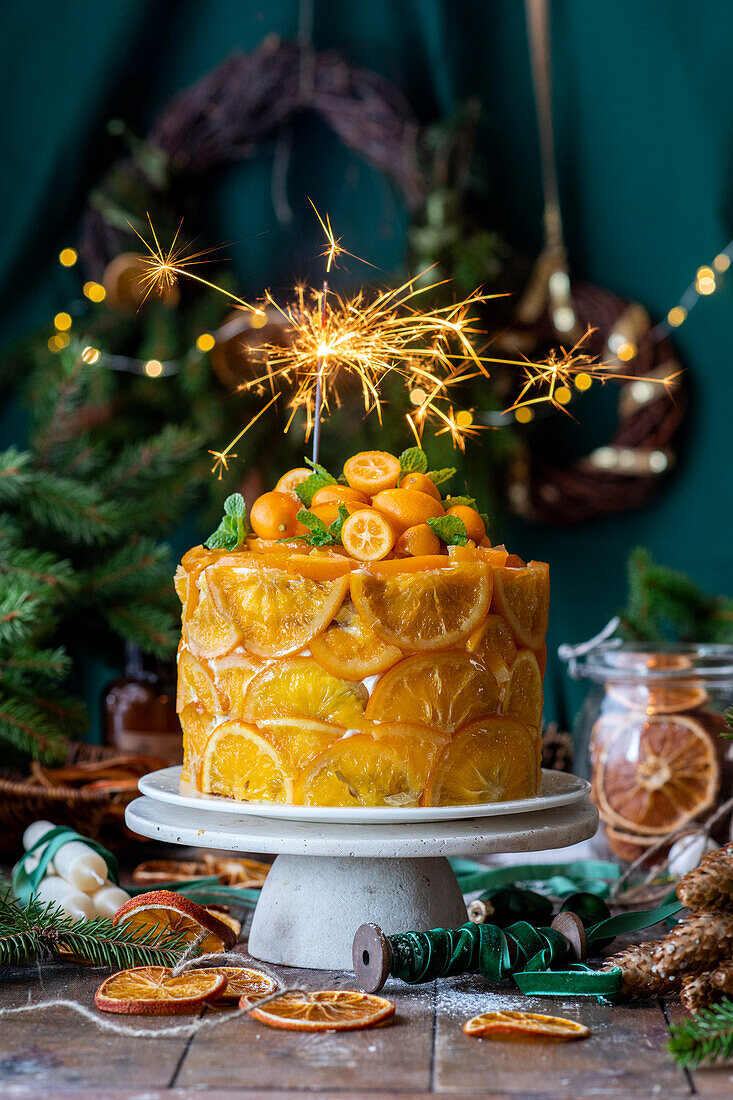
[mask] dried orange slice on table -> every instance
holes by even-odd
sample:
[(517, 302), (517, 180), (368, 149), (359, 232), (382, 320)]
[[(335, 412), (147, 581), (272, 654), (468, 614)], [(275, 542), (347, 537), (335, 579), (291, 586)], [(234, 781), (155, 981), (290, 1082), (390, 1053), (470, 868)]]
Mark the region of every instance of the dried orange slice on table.
[(582, 1039), (590, 1034), (589, 1028), (572, 1020), (548, 1015), (527, 1013), (519, 1011), (504, 1010), (490, 1012), (474, 1017), (463, 1025), (463, 1032), (474, 1037), (513, 1041), (541, 1041), (564, 1042)]
[(306, 994), (288, 993), (261, 1008), (253, 1007), (246, 997), (240, 1001), (240, 1009), (251, 1009), (250, 1014), (253, 1018), (272, 1027), (303, 1031), (360, 1030), (384, 1025), (395, 1015), (395, 1004), (383, 997), (349, 990), (324, 990)]
[(609, 726), (605, 743), (599, 751), (593, 778), (593, 794), (603, 819), (620, 828), (645, 835), (663, 835), (709, 809), (714, 803), (720, 785), (720, 769), (715, 745), (710, 735), (699, 722), (683, 715), (641, 717), (630, 715), (628, 721)]
[(100, 986), (95, 995), (95, 1006), (102, 1011), (130, 1015), (179, 1015), (197, 1012), (203, 1005), (215, 1001), (224, 993), (227, 983), (226, 977), (215, 970), (188, 970), (174, 977), (171, 968), (160, 966), (147, 966), (124, 970), (109, 977)]
[(216, 1003), (236, 1003), (242, 998), (252, 999), (267, 996), (277, 989), (278, 983), (272, 976), (249, 967), (217, 966), (204, 968), (191, 968), (187, 973), (217, 974), (226, 978), (226, 987), (216, 996)]
[(431, 772), (424, 798), (424, 804), (431, 806), (458, 805), (506, 801), (531, 797), (537, 793), (537, 749), (535, 739), (525, 726), (508, 717), (486, 717), (468, 724), (457, 733), (437, 761)]
[(237, 940), (237, 936), (232, 927), (202, 907), (173, 891), (157, 890), (138, 895), (123, 904), (114, 915), (113, 922), (114, 926), (127, 924), (135, 931), (145, 932), (168, 929), (172, 935), (183, 937), (184, 942), (193, 943), (204, 930), (208, 934), (199, 946), (201, 953), (220, 953), (233, 947)]

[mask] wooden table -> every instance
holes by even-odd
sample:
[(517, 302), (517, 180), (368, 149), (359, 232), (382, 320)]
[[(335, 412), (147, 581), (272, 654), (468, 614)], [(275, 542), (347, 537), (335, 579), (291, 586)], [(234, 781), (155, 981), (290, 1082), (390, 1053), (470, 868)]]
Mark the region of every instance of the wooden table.
[[(733, 1067), (687, 1072), (678, 1069), (663, 1050), (670, 1022), (684, 1015), (678, 1004), (654, 1002), (608, 1007), (589, 999), (526, 998), (508, 988), (497, 991), (478, 978), (444, 980), (413, 988), (391, 980), (383, 992), (396, 1002), (397, 1014), (391, 1027), (352, 1033), (299, 1034), (269, 1028), (243, 1016), (210, 1030), (155, 1041), (107, 1034), (66, 1008), (0, 1020), (0, 1097), (15, 1100), (53, 1100), (60, 1097), (181, 1100), (205, 1095), (212, 1100), (284, 1100), (309, 1094), (352, 1100), (414, 1100), (438, 1094), (448, 1099), (513, 1097), (673, 1097), (700, 1094), (710, 1097), (733, 1096)], [(585, 1022), (593, 1032), (586, 1041), (567, 1044), (513, 1044), (470, 1039), (461, 1032), (462, 1022), (479, 1012), (501, 1007), (563, 1015)], [(0, 1008), (59, 998), (72, 998), (93, 1009), (94, 992), (107, 970), (47, 964), (39, 971), (25, 969), (0, 972)], [(353, 974), (280, 969), (276, 972), (287, 983), (311, 988), (354, 988)], [(150, 1019), (104, 1016), (154, 1033), (189, 1018)], [(233, 1014), (231, 1009), (206, 1008), (201, 1014), (206, 1020)]]

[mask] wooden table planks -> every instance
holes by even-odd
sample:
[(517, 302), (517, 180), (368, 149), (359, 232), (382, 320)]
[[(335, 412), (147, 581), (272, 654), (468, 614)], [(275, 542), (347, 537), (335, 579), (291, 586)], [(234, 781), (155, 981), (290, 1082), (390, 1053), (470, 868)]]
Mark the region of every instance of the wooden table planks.
[[(733, 1066), (689, 1072), (680, 1071), (663, 1051), (670, 1020), (683, 1016), (679, 1004), (652, 1001), (608, 1007), (589, 999), (526, 998), (507, 987), (496, 992), (479, 978), (467, 977), (412, 987), (390, 980), (383, 993), (396, 1002), (397, 1012), (393, 1025), (364, 1032), (303, 1034), (268, 1028), (249, 1018), (237, 1018), (213, 1028), (155, 1041), (107, 1034), (66, 1008), (0, 1019), (0, 1100), (193, 1100), (205, 1093), (207, 1100), (302, 1100), (304, 1094), (352, 1100), (495, 1100), (499, 1098), (618, 1097), (733, 1096)], [(593, 1034), (582, 1042), (563, 1044), (512, 1044), (478, 1040), (464, 1036), (460, 1025), (471, 1016), (497, 1006), (569, 1016), (588, 1024)], [(0, 1009), (64, 997), (93, 1008), (93, 994), (107, 971), (49, 964), (40, 969), (0, 971)], [(353, 974), (270, 968), (287, 984), (311, 988), (354, 988)], [(103, 1017), (154, 1032), (186, 1022), (188, 1018)], [(206, 1008), (201, 1015), (208, 1021), (232, 1014), (229, 1009)]]

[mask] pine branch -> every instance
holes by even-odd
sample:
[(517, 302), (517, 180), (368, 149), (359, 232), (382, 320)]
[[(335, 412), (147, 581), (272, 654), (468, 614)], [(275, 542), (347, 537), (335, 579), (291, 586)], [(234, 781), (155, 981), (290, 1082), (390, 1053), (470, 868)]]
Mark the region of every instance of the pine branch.
[(64, 679), (71, 671), (72, 661), (63, 648), (47, 649), (30, 647), (26, 648), (14, 647), (11, 652), (4, 656), (0, 651), (0, 681), (11, 682), (19, 687), (26, 683), (27, 678), (32, 675), (51, 681), (58, 682)]
[(137, 538), (131, 540), (109, 555), (94, 569), (89, 573), (84, 583), (85, 592), (96, 600), (117, 602), (134, 600), (165, 584), (169, 586), (173, 569), (168, 547), (149, 538)]
[(28, 587), (37, 588), (46, 586), (64, 591), (72, 591), (78, 584), (73, 566), (68, 560), (62, 559), (51, 552), (17, 546), (11, 548), (0, 543), (0, 576), (15, 577)]
[(174, 652), (178, 642), (179, 626), (173, 613), (150, 604), (140, 604), (132, 607), (120, 604), (108, 609), (107, 620), (111, 629), (122, 637), (140, 646), (144, 652), (163, 658), (170, 656)]
[(677, 1064), (682, 1068), (710, 1065), (733, 1058), (733, 1000), (727, 998), (719, 1004), (701, 1010), (696, 1016), (671, 1027), (671, 1037), (666, 1047)]
[(17, 754), (47, 763), (57, 762), (64, 757), (64, 724), (50, 716), (47, 710), (33, 701), (0, 691), (0, 740)]
[(15, 579), (5, 583), (5, 591), (0, 593), (0, 647), (6, 648), (19, 645), (27, 640), (37, 625), (40, 617), (44, 612), (48, 613), (50, 602), (48, 590), (39, 592), (31, 592)]

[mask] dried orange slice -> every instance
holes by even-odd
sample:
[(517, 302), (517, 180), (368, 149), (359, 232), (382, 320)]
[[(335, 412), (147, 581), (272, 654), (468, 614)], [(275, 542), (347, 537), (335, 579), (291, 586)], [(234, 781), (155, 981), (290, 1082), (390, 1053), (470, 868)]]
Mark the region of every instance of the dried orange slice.
[(511, 628), (519, 646), (536, 649), (543, 643), (547, 628), (549, 608), (549, 565), (541, 562), (531, 562), (526, 566), (497, 568), (494, 572), (494, 589), (492, 601), (492, 611), (503, 616)]
[(258, 726), (292, 772), (299, 771), (306, 767), (323, 751), (343, 736), (344, 731), (342, 727), (310, 719), (298, 717), (299, 718), (262, 718), (258, 720)]
[(606, 683), (607, 694), (626, 709), (638, 711), (649, 715), (660, 714), (678, 714), (694, 709), (705, 704), (708, 698), (708, 692), (695, 682), (683, 683), (641, 683), (620, 681)]
[(336, 613), (332, 622), (325, 632), (312, 640), (310, 647), (313, 656), (326, 671), (337, 677), (354, 681), (386, 671), (399, 661), (403, 653), (396, 647), (382, 642), (358, 614), (350, 600), (346, 600)]
[(344, 577), (330, 581), (320, 581), (267, 566), (252, 568), (230, 555), (222, 558), (205, 571), (213, 600), (219, 612), (233, 627), (247, 649), (255, 655), (269, 658), (289, 654), (305, 646), (326, 627), (341, 604), (348, 589), (348, 579)]
[(216, 720), (214, 715), (202, 710), (198, 704), (188, 704), (179, 715), (183, 736), (183, 751), (184, 759), (182, 775), (183, 780), (193, 780), (198, 784), (200, 780), (201, 763), (206, 746)]
[[(324, 990), (306, 994), (288, 993), (261, 1008), (257, 1007), (251, 1009), (250, 1015), (259, 1021), (273, 1027), (304, 1031), (358, 1030), (384, 1025), (394, 1016), (395, 1006), (393, 1002), (378, 996), (350, 990)], [(240, 1008), (250, 1008), (251, 1004), (245, 996), (240, 1002)]]
[(484, 666), (489, 668), (500, 684), (509, 680), (511, 667), (517, 654), (517, 648), (510, 629), (505, 620), (500, 615), (490, 614), (485, 619), (470, 636), (466, 644), (466, 648), (475, 660)]
[(525, 726), (508, 717), (490, 717), (477, 720), (464, 727), (454, 737), (436, 763), (430, 775), (424, 799), (424, 805), (458, 805), (505, 801), (536, 796), (539, 782), (539, 770), (535, 740)]
[(210, 913), (226, 925), (231, 928), (238, 941), (242, 928), (242, 923), (228, 912), (223, 910), (220, 906), (206, 906), (206, 911)]
[(362, 685), (337, 678), (327, 671), (314, 659), (307, 657), (294, 657), (264, 668), (249, 684), (245, 701), (244, 717), (258, 725), (261, 719), (290, 718), (307, 718), (330, 723), (346, 728), (363, 725), (363, 713), (367, 697), (366, 689)]
[(133, 930), (148, 931), (155, 929), (169, 929), (172, 935), (184, 937), (186, 942), (194, 942), (203, 931), (209, 933), (199, 947), (202, 953), (213, 952), (219, 953), (234, 946), (238, 938), (231, 927), (199, 905), (172, 891), (157, 890), (141, 894), (124, 903), (116, 912), (113, 919), (114, 925), (129, 924)]
[(350, 515), (343, 525), (341, 536), (343, 546), (353, 558), (359, 561), (374, 561), (381, 560), (392, 550), (395, 540), (395, 535), (391, 525), (385, 517), (374, 509), (365, 508)]
[[(366, 570), (354, 572), (351, 577), (351, 594), (354, 605), (365, 622), (386, 642), (408, 651), (424, 651), (450, 648), (467, 639), (487, 612), (491, 598), (491, 575), (488, 566), (480, 563), (462, 563), (424, 572), (404, 571), (384, 575)], [(419, 557), (398, 562), (420, 562)]]
[(179, 652), (178, 661), (178, 671), (177, 710), (179, 714), (190, 704), (197, 704), (205, 710), (211, 713), (217, 713), (222, 709), (217, 691), (208, 666), (205, 662), (197, 660), (186, 648)]
[(102, 1011), (130, 1015), (179, 1015), (193, 1013), (199, 1010), (203, 1005), (217, 1000), (226, 989), (227, 977), (214, 970), (190, 970), (173, 977), (171, 968), (160, 966), (145, 966), (124, 970), (110, 976), (99, 987), (95, 995), (95, 1006)]
[(538, 729), (541, 723), (543, 706), (543, 692), (542, 679), (536, 657), (531, 650), (521, 650), (517, 656), (511, 668), (510, 679), (505, 691), (502, 707), (502, 712), (528, 726)]
[(381, 677), (374, 689), (366, 709), (366, 717), (379, 722), (400, 722), (413, 723), (451, 733), (466, 723), (481, 716), (497, 713), (499, 708), (499, 687), (495, 677), (489, 670), (481, 668), (467, 653), (455, 652), (419, 655), (405, 659)]
[[(205, 659), (229, 653), (241, 640), (239, 628), (227, 617), (223, 616), (212, 600), (205, 571), (199, 575), (197, 581), (189, 580), (189, 602), (184, 609), (183, 622), (183, 637), (189, 649), (196, 657)], [(198, 597), (198, 602), (192, 607), (192, 601)]]
[(632, 715), (627, 722), (617, 725), (600, 750), (593, 780), (594, 795), (603, 818), (623, 829), (647, 835), (663, 835), (706, 811), (714, 804), (720, 785), (720, 770), (715, 745), (710, 735), (698, 721), (681, 715), (643, 719)]
[(397, 739), (385, 736), (377, 738), (365, 733), (343, 738), (319, 755), (295, 783), (294, 801), (298, 804), (325, 806), (345, 806), (417, 805), (425, 779), (420, 769), (404, 750), (404, 744)]
[(210, 974), (216, 974), (226, 978), (226, 985), (216, 998), (216, 1003), (227, 1003), (238, 1002), (242, 997), (250, 1001), (274, 993), (278, 986), (278, 982), (268, 974), (249, 967), (220, 966), (203, 968), (193, 968), (187, 973)]
[(202, 792), (221, 795), (239, 800), (254, 801), (291, 802), (293, 774), (287, 762), (264, 732), (254, 729), (240, 720), (232, 720), (219, 725), (210, 737), (202, 760), (200, 788)]
[(589, 1028), (572, 1020), (548, 1015), (527, 1013), (519, 1011), (502, 1010), (484, 1013), (469, 1020), (463, 1026), (463, 1032), (474, 1037), (516, 1041), (541, 1041), (564, 1042), (582, 1039), (590, 1034)]
[(262, 667), (262, 661), (240, 650), (219, 658), (212, 658), (208, 664), (213, 678), (218, 705), (215, 709), (219, 714), (226, 714), (233, 718), (242, 716), (244, 712), (244, 701), (248, 685)]
[(401, 469), (399, 460), (395, 456), (383, 451), (366, 451), (358, 453), (347, 460), (344, 466), (344, 475), (349, 486), (369, 496), (374, 496), (381, 491), (395, 487), (399, 480)]

